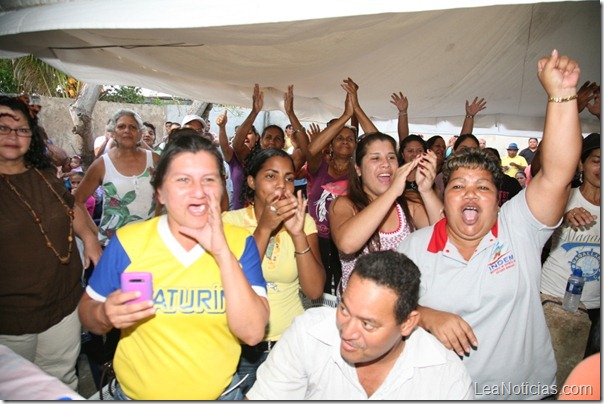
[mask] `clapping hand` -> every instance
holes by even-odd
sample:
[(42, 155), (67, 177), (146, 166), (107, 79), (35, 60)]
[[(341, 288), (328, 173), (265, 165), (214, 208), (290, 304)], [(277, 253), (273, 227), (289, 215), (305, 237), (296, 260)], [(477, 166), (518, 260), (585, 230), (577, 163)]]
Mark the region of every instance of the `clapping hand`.
[(296, 201), (295, 208), (293, 211), (295, 213), (287, 218), (283, 222), (286, 229), (293, 237), (304, 233), (304, 225), (306, 208), (307, 204), (307, 200), (302, 198), (302, 192), (300, 189), (295, 197)]
[(589, 105), (589, 103), (593, 98), (594, 100), (598, 94), (599, 96), (600, 87), (594, 82), (586, 81), (580, 88), (577, 92), (578, 111), (582, 112), (585, 107)]
[(264, 101), (264, 94), (259, 88), (259, 84), (256, 83), (254, 87), (253, 96), (253, 104), (252, 109), (255, 113), (259, 113), (262, 110)]
[(418, 186), (418, 190), (420, 193), (427, 192), (431, 192), (435, 177), (436, 177), (437, 173), (437, 156), (432, 150), (428, 150), (424, 153), (423, 153), (417, 157), (418, 161), (418, 167), (416, 175), (416, 182)]
[(311, 123), (309, 126), (309, 130), (308, 128), (307, 133), (309, 136), (311, 141), (321, 132), (319, 125), (315, 123)]
[(288, 91), (284, 94), (284, 108), (287, 115), (289, 116), (294, 113), (293, 101), (294, 101), (293, 85), (289, 85), (288, 87)]

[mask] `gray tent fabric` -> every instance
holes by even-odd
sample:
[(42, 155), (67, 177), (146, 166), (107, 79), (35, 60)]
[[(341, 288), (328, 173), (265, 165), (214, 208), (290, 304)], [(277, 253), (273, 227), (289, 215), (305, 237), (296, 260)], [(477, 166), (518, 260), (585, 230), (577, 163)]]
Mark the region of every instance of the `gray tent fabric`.
[[(302, 121), (324, 122), (342, 113), (346, 93), (339, 87), (343, 79), (351, 76), (359, 85), (359, 97), (366, 113), (378, 122), (396, 119), (398, 110), (389, 102), (391, 93), (401, 91), (409, 98), (409, 124), (437, 133), (461, 126), (465, 112), (465, 101), (478, 96), (488, 100), (487, 109), (477, 116), (475, 126), (485, 133), (517, 135), (520, 131), (542, 131), (546, 96), (537, 79), (536, 62), (555, 48), (577, 60), (582, 70), (581, 81), (601, 81), (601, 36), (600, 3), (593, 1), (553, 2), (549, 3), (453, 1), (414, 2), (333, 0), (300, 2), (232, 0), (226, 3), (203, 0), (121, 0), (21, 1), (4, 1), (0, 11), (0, 58), (33, 54), (82, 81), (100, 84), (134, 85), (176, 95), (222, 104), (250, 106), (253, 85), (258, 82), (265, 94), (265, 110), (283, 110), (283, 93), (294, 83), (296, 112)], [(584, 132), (599, 131), (599, 122), (585, 110), (581, 115)]]

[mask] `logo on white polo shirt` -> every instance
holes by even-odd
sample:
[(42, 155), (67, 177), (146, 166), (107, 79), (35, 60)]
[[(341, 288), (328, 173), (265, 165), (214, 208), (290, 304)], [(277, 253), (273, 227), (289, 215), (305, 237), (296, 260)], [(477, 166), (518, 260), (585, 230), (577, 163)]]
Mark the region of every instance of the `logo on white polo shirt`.
[(592, 249), (588, 251), (578, 251), (575, 255), (570, 262), (571, 266), (571, 271), (574, 271), (576, 269), (580, 269), (583, 275), (586, 279), (586, 281), (595, 281), (600, 279), (600, 254)]
[(516, 261), (514, 255), (510, 251), (506, 249), (504, 250), (505, 246), (499, 241), (498, 241), (493, 252), (493, 255), (488, 265), (491, 275), (499, 274), (512, 268), (516, 265)]

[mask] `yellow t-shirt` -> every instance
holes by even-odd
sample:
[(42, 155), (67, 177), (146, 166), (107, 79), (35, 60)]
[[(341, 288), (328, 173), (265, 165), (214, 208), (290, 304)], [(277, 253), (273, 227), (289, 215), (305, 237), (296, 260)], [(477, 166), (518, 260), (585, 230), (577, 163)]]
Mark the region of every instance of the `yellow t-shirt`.
[(504, 171), (505, 174), (513, 178), (515, 178), (516, 173), (519, 171), (516, 167), (510, 166), (510, 163), (513, 162), (517, 164), (521, 165), (525, 167), (529, 165), (528, 164), (524, 158), (524, 157), (518, 155), (513, 158), (507, 156), (503, 158), (502, 157), (501, 164), (503, 167), (507, 166), (510, 168), (506, 171)]
[[(288, 327), (296, 316), (302, 314), (304, 310), (299, 295), (299, 288), (298, 270), (294, 252), (295, 248), (293, 241), (286, 229), (283, 227), (275, 237), (273, 241), (269, 242), (266, 253), (262, 261), (262, 271), (267, 284), (267, 290), (270, 309), (270, 318), (264, 340), (269, 341), (277, 341)], [(223, 213), (223, 222), (246, 228), (252, 235), (258, 225), (252, 205), (245, 208)], [(306, 236), (317, 233), (317, 229), (314, 219), (306, 213), (304, 227)]]
[[(122, 227), (110, 242), (92, 276), (87, 291), (94, 300), (101, 300), (118, 287), (121, 272), (151, 272), (153, 277), (153, 292), (156, 314), (122, 331), (114, 360), (115, 373), (125, 394), (132, 399), (185, 400), (213, 400), (218, 398), (230, 383), (237, 367), (241, 351), (239, 339), (229, 329), (226, 316), (226, 304), (219, 269), (213, 257), (199, 246), (187, 252), (178, 243), (169, 230), (165, 216)], [(258, 251), (252, 236), (246, 229), (225, 224), (224, 231), (230, 249), (240, 262), (248, 280), (252, 286), (263, 287)]]

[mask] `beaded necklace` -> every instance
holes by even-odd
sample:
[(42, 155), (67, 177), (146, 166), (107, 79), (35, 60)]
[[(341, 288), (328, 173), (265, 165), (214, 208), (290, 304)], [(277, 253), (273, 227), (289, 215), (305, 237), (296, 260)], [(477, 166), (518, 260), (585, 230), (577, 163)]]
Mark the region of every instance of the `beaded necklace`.
[(62, 264), (69, 264), (71, 255), (73, 242), (73, 230), (74, 212), (66, 203), (43, 175), (37, 168), (33, 168), (59, 201), (65, 208), (70, 221), (68, 240), (68, 248), (67, 255), (64, 257), (60, 255), (50, 240), (46, 231), (44, 228), (40, 217), (22, 195), (9, 180), (5, 174), (0, 174), (2, 178), (7, 184), (12, 191), (16, 194), (19, 199), (26, 207), (30, 212), (35, 222), (39, 227), (41, 233), (45, 239), (47, 247), (52, 250)]

